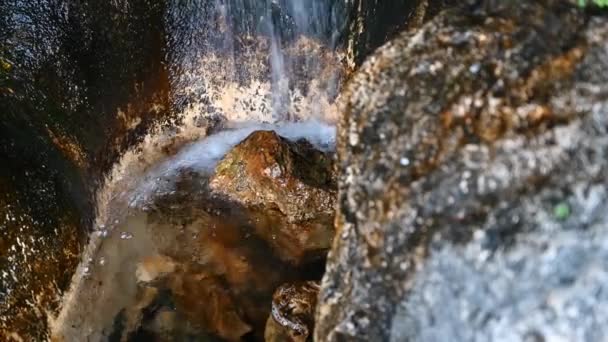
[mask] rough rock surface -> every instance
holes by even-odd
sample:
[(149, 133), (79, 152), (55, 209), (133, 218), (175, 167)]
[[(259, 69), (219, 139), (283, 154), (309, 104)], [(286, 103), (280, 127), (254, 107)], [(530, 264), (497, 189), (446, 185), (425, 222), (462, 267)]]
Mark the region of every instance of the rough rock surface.
[(314, 327), (314, 317), (319, 289), (319, 282), (307, 281), (309, 282), (292, 283), (283, 285), (276, 290), (273, 296), (271, 315), (268, 319), (265, 331), (265, 342), (305, 342), (311, 340)]
[[(322, 275), (325, 258), (333, 237), (333, 206), (336, 196), (333, 159), (330, 154), (316, 149), (305, 140), (291, 141), (283, 138), (272, 131), (257, 131), (233, 148), (218, 165), (216, 170), (201, 171), (185, 167), (176, 174), (173, 190), (161, 193), (140, 209), (134, 210), (124, 222), (118, 222), (102, 243), (88, 267), (88, 274), (84, 279), (83, 291), (75, 300), (82, 309), (72, 311), (66, 318), (70, 326), (54, 335), (57, 340), (156, 339), (178, 341), (192, 339), (235, 341), (262, 341), (270, 314), (274, 295), (278, 317), (284, 317), (297, 328), (296, 332), (275, 326), (275, 335), (285, 333), (296, 338), (312, 338), (314, 311), (318, 286), (307, 281), (319, 281)], [(103, 312), (93, 317), (86, 314), (97, 310)]]
[(300, 1), (290, 0), (275, 1), (271, 0), (249, 1), (236, 0), (218, 1), (197, 1), (172, 3), (167, 16), (167, 25), (171, 34), (168, 40), (172, 73), (173, 99), (180, 111), (200, 113), (203, 117), (218, 116), (231, 121), (254, 121), (271, 122), (297, 118), (302, 120), (322, 114), (335, 120), (335, 99), (342, 82), (344, 67), (341, 56), (341, 46), (333, 42), (333, 36), (340, 32), (346, 17), (342, 15), (340, 2), (331, 0)]
[(291, 142), (272, 131), (256, 131), (228, 153), (218, 165), (209, 185), (215, 192), (249, 209), (254, 220), (257, 233), (270, 244), (283, 259), (298, 264), (306, 259), (324, 254), (329, 248), (334, 235), (333, 223), (336, 192), (334, 165), (331, 155), (318, 150), (306, 141)]
[(487, 2), (480, 7), (444, 12), (417, 31), (405, 33), (382, 48), (366, 62), (351, 81), (344, 96), (338, 142), (339, 184), (337, 234), (321, 288), (315, 333), (316, 341), (384, 341), (507, 340), (511, 341), (576, 340), (595, 341), (608, 334), (605, 287), (608, 238), (606, 213), (608, 174), (608, 90), (608, 24), (603, 17), (592, 18), (561, 1)]
[(167, 85), (162, 58), (162, 24), (164, 1), (138, 0), (123, 1), (97, 2), (53, 1), (35, 2), (9, 0), (0, 2), (0, 113), (0, 218), (0, 340), (22, 339), (28, 342), (47, 339), (47, 322), (57, 313), (61, 297), (69, 285), (94, 214), (93, 195), (101, 178), (124, 150), (131, 146), (157, 122), (166, 117)]

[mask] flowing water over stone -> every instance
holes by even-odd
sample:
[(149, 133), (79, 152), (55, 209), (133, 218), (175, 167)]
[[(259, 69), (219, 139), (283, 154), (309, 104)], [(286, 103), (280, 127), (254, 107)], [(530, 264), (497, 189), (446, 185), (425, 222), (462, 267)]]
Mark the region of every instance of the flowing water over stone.
[(173, 104), (180, 111), (202, 113), (234, 121), (260, 121), (271, 122), (319, 117), (329, 118), (335, 115), (332, 104), (337, 92), (342, 75), (341, 56), (336, 50), (337, 38), (344, 20), (341, 15), (341, 7), (334, 2), (323, 0), (310, 1), (305, 3), (292, 0), (270, 1), (217, 0), (213, 1), (196, 0), (176, 3), (167, 11), (166, 24), (170, 32), (167, 40), (169, 47), (168, 59), (172, 74)]
[[(263, 340), (269, 341), (346, 340), (601, 340), (605, 334), (606, 222), (606, 186), (607, 12), (587, 1), (565, 0), (521, 1), (467, 0), (123, 0), (101, 1), (51, 0), (0, 0), (0, 341), (80, 341)], [(338, 139), (334, 142), (335, 100), (340, 92)], [(328, 250), (338, 231), (323, 281), (319, 283)]]
[[(274, 130), (282, 137), (299, 143), (282, 148), (293, 149), (294, 156), (314, 148), (330, 158), (335, 145), (335, 101), (345, 70), (337, 41), (342, 25), (337, 7), (328, 1), (195, 1), (173, 1), (167, 8), (165, 18), (171, 109), (178, 114), (177, 125), (169, 128), (159, 126), (135, 147), (127, 151), (108, 175), (104, 186), (98, 191), (95, 226), (69, 291), (64, 297), (61, 313), (51, 321), (52, 337), (61, 340), (121, 340), (151, 337), (174, 339), (202, 337), (237, 340), (244, 336), (260, 340), (269, 314), (273, 291), (285, 282), (318, 280), (322, 269), (322, 258), (296, 262), (281, 255), (280, 246), (290, 246), (279, 233), (272, 233), (281, 220), (274, 209), (252, 208), (213, 194), (208, 185), (217, 163), (236, 145), (257, 130)], [(280, 175), (270, 169), (268, 177), (280, 179)], [(293, 221), (291, 225), (309, 224)], [(293, 177), (301, 177), (296, 169)]]

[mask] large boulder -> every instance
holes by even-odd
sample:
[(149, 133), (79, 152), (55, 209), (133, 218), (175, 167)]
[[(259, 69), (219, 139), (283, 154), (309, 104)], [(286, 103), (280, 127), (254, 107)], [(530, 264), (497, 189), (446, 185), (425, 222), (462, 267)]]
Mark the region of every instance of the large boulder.
[(318, 341), (359, 340), (363, 341), (528, 340), (598, 340), (608, 335), (605, 284), (608, 274), (607, 192), (608, 178), (608, 90), (608, 24), (603, 17), (592, 18), (563, 1), (482, 2), (482, 6), (444, 12), (415, 32), (406, 32), (376, 52), (354, 76), (343, 95), (338, 145), (339, 183), (337, 233), (319, 298), (315, 336)]
[(331, 155), (318, 150), (305, 140), (293, 142), (281, 137), (273, 131), (256, 131), (228, 153), (218, 165), (210, 182), (210, 187), (217, 194), (246, 208), (253, 219), (256, 232), (285, 260), (297, 264), (323, 255), (329, 248), (334, 235), (333, 224), (336, 192), (334, 165)]

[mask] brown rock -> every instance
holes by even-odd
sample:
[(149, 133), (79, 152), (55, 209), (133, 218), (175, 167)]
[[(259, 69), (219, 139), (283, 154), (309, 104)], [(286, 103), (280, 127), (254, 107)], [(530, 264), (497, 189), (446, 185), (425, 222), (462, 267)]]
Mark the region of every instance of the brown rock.
[(217, 167), (215, 173), (210, 182), (210, 187), (216, 192), (241, 205), (248, 210), (254, 222), (256, 233), (269, 243), (280, 256), (284, 260), (299, 264), (304, 260), (321, 255), (329, 248), (334, 234), (333, 228), (334, 206), (336, 191), (332, 160), (329, 155), (315, 149), (306, 141), (291, 142), (270, 131), (256, 131), (227, 154)]
[(265, 342), (280, 342), (284, 341), (303, 342), (311, 339), (314, 328), (314, 314), (316, 306), (319, 289), (319, 283), (310, 281), (309, 282), (286, 284), (277, 289), (273, 297), (271, 316), (268, 319), (265, 332)]
[(164, 275), (174, 272), (176, 266), (174, 262), (169, 258), (159, 255), (146, 258), (139, 263), (138, 263), (136, 271), (136, 276), (139, 282), (147, 283), (155, 280)]
[(135, 303), (116, 319), (125, 327), (119, 336), (154, 337), (164, 341), (181, 340), (195, 338), (235, 341), (242, 339), (264, 341), (264, 331), (270, 312), (274, 292), (281, 284), (300, 282), (312, 279), (319, 279), (322, 271), (321, 262), (305, 263), (299, 266), (283, 261), (274, 248), (255, 232), (258, 226), (263, 227), (270, 226), (270, 222), (283, 222), (276, 217), (268, 218), (263, 211), (244, 208), (242, 204), (230, 199), (217, 198), (209, 190), (207, 176), (192, 172), (184, 172), (180, 177), (175, 191), (157, 199), (152, 210), (146, 213), (146, 230), (134, 235), (134, 239), (142, 238), (144, 234), (149, 234), (158, 255), (150, 257), (145, 254), (132, 268), (137, 277), (139, 296), (145, 298), (146, 287), (153, 287), (158, 290), (154, 302)]
[(229, 341), (239, 341), (242, 336), (251, 331), (251, 326), (242, 320), (241, 313), (234, 300), (228, 288), (222, 284), (220, 279), (204, 273), (197, 273), (190, 271), (185, 273), (180, 277), (173, 277), (170, 286), (178, 311), (199, 327), (203, 328), (205, 332), (211, 333)]

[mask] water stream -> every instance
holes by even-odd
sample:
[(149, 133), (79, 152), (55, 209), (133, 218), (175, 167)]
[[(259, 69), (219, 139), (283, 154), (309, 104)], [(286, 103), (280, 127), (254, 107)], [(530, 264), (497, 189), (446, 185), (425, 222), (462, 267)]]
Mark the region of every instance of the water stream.
[[(95, 226), (69, 291), (65, 296), (60, 314), (51, 320), (52, 335), (67, 340), (80, 341), (119, 340), (133, 337), (144, 319), (138, 316), (142, 305), (149, 305), (141, 286), (142, 264), (175, 268), (173, 263), (202, 265), (218, 273), (218, 261), (239, 257), (244, 269), (237, 272), (223, 269), (222, 274), (239, 294), (238, 301), (250, 303), (245, 309), (249, 322), (228, 321), (235, 334), (250, 331), (251, 338), (260, 339), (259, 330), (267, 316), (263, 309), (268, 306), (268, 296), (284, 279), (305, 279), (313, 271), (288, 265), (277, 259), (241, 229), (247, 220), (231, 214), (234, 209), (215, 203), (206, 196), (205, 182), (217, 162), (235, 145), (255, 130), (274, 130), (288, 139), (305, 138), (321, 150), (333, 150), (335, 143), (335, 98), (344, 75), (343, 58), (336, 42), (342, 26), (338, 9), (329, 1), (271, 0), (257, 1), (235, 0), (174, 0), (168, 7), (165, 17), (166, 35), (166, 59), (170, 77), (171, 109), (179, 118), (175, 127), (159, 127), (147, 135), (141, 143), (126, 152), (108, 175), (104, 185), (98, 192)], [(191, 297), (175, 294), (170, 307), (181, 307), (186, 317), (215, 299), (205, 295), (208, 288), (216, 285), (199, 281), (200, 303), (184, 304)], [(183, 286), (197, 272), (181, 269)], [(182, 328), (193, 336), (198, 333), (194, 326)], [(169, 254), (173, 261), (162, 259)], [(215, 260), (212, 267), (206, 260)]]

